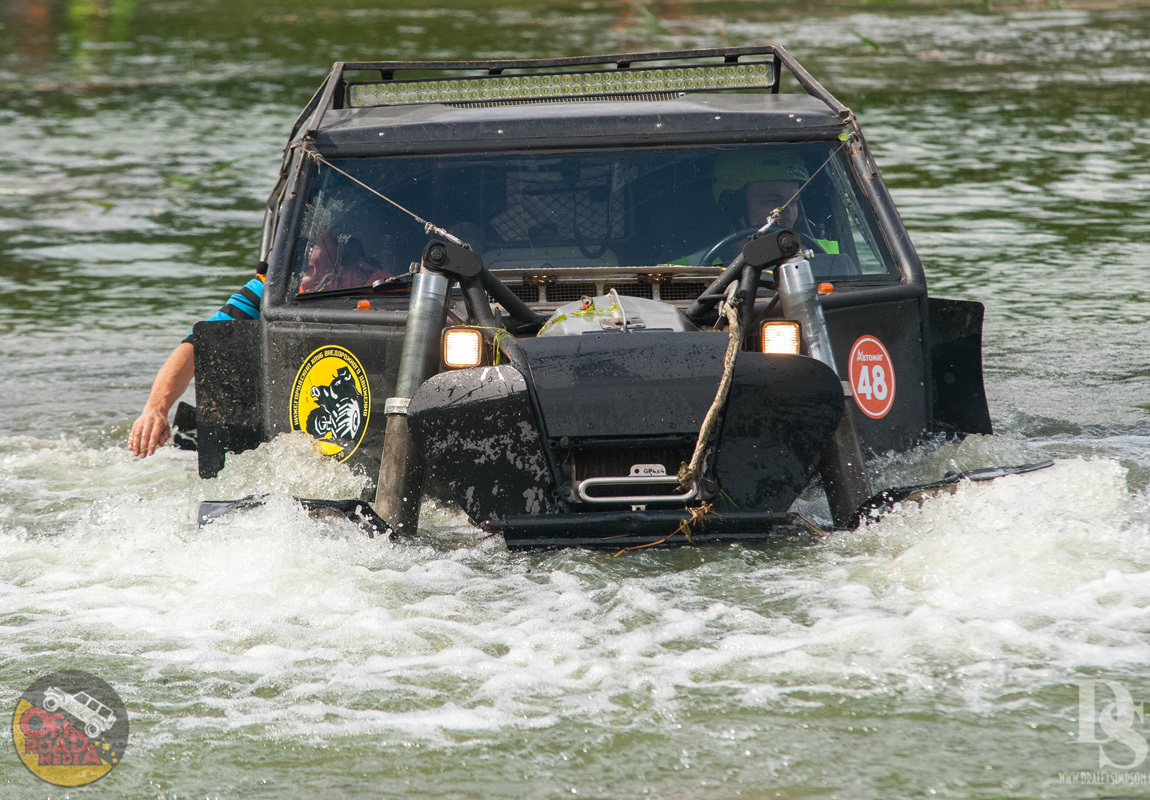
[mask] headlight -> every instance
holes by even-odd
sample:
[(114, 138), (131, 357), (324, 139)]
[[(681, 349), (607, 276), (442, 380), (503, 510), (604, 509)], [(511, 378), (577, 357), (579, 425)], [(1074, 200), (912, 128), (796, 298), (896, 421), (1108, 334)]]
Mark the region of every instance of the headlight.
[(443, 359), (446, 365), (451, 368), (468, 368), (477, 366), (481, 363), (482, 347), (482, 336), (480, 331), (474, 328), (463, 327), (445, 329), (443, 337)]
[(798, 322), (790, 321), (768, 321), (763, 324), (761, 349), (764, 354), (786, 354), (797, 355), (800, 351), (800, 327)]

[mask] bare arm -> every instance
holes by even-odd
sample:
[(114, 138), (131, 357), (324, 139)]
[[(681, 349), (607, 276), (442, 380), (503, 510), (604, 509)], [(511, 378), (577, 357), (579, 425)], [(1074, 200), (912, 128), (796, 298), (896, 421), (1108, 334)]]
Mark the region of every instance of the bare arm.
[(166, 417), (171, 407), (187, 388), (194, 374), (194, 350), (190, 342), (180, 344), (167, 359), (156, 375), (147, 401), (141, 415), (133, 425), (128, 442), (128, 448), (135, 456), (146, 457), (151, 455), (168, 440), (171, 431)]

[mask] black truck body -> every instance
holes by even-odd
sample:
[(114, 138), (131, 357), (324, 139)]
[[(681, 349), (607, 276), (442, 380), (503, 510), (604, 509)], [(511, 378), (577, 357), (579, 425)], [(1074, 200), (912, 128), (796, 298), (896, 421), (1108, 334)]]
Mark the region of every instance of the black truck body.
[[(448, 496), (480, 527), (503, 533), (510, 547), (636, 545), (691, 532), (693, 540), (766, 537), (812, 480), (836, 481), (830, 445), (839, 437), (867, 457), (912, 447), (928, 436), (991, 432), (981, 371), (981, 304), (928, 297), (924, 271), (852, 113), (829, 94), (779, 46), (525, 61), (337, 63), (291, 131), (279, 181), (269, 200), (261, 256), (268, 266), (259, 322), (199, 324), (195, 333), (200, 475), (215, 476), (227, 456), (293, 429), (308, 431), (330, 455), (373, 477), (387, 472), (386, 438), (401, 448), (403, 499), (409, 509), (425, 491)], [(812, 355), (814, 331), (803, 328), (797, 353), (764, 352), (765, 324), (788, 321), (782, 269), (807, 269), (818, 285), (813, 302), (831, 349)], [(451, 368), (440, 348), (406, 343), (419, 325), (479, 330), (478, 365)], [(752, 192), (795, 186), (797, 197), (769, 222), (752, 216)], [(447, 289), (438, 323), (417, 307), (416, 296), (434, 275), (445, 276)], [(737, 355), (729, 364), (723, 302), (741, 313)], [(675, 478), (699, 446), (701, 468), (682, 482)], [(788, 246), (793, 233), (798, 249), (766, 257), (763, 241)], [(714, 427), (700, 444), (700, 429), (714, 404)], [(730, 388), (715, 402), (725, 371)]]

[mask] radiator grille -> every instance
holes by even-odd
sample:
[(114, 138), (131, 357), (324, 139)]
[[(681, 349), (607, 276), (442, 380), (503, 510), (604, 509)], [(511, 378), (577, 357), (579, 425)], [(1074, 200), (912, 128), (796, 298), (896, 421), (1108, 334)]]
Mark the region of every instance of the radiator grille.
[(519, 283), (517, 284), (509, 284), (508, 287), (519, 299), (527, 303), (533, 303), (538, 302), (540, 295), (540, 291), (538, 285)]
[[(578, 300), (585, 296), (595, 296), (600, 293), (595, 282), (589, 281), (576, 281), (547, 284), (545, 291), (537, 284), (510, 282), (506, 284), (507, 288), (521, 300), (530, 305), (544, 300), (544, 293), (548, 303), (564, 303)], [(661, 300), (665, 302), (678, 302), (694, 300), (705, 291), (710, 282), (703, 280), (691, 280), (677, 281), (663, 281), (659, 287)], [(646, 281), (607, 282), (603, 289), (603, 294), (613, 289), (621, 296), (627, 296), (654, 299), (653, 284)]]
[(693, 300), (703, 293), (710, 283), (706, 281), (672, 281), (661, 284), (660, 289), (661, 300), (671, 302)]
[(564, 303), (578, 300), (585, 296), (594, 296), (596, 292), (596, 286), (594, 282), (561, 282), (548, 286), (546, 291), (547, 301), (551, 303)]
[(620, 296), (629, 296), (645, 298), (649, 299), (653, 297), (652, 284), (644, 282), (622, 282), (620, 283), (608, 283), (605, 287), (605, 291), (609, 291), (614, 288)]

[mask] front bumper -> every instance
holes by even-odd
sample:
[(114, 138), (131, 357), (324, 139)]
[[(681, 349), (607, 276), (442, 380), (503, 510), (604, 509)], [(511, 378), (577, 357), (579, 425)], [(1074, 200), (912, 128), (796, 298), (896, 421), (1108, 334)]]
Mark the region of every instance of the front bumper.
[(424, 382), (408, 407), (412, 435), (425, 460), (428, 478), (445, 489), (475, 523), (504, 535), (510, 547), (614, 547), (651, 542), (674, 532), (700, 502), (710, 503), (712, 513), (692, 530), (692, 540), (766, 538), (814, 475), (821, 455), (843, 412), (842, 389), (835, 373), (819, 361), (804, 357), (739, 352), (730, 391), (697, 492), (689, 493), (665, 479), (663, 491), (683, 497), (635, 497), (653, 490), (658, 479), (629, 478), (644, 470), (674, 476), (690, 454), (719, 382), (727, 337), (715, 334), (645, 332), (558, 337), (521, 341), (527, 363), (444, 372)]

